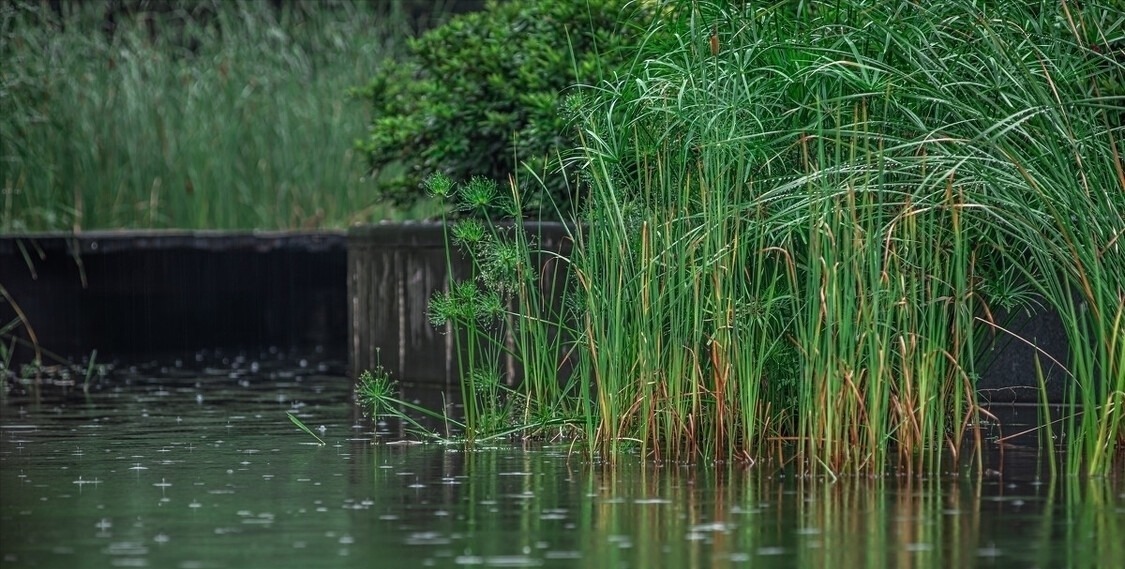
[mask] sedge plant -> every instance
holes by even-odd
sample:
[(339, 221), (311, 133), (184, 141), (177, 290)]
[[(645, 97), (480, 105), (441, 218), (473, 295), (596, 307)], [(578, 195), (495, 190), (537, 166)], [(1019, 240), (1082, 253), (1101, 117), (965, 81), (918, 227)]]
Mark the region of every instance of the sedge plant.
[[(458, 218), (446, 218), (448, 288), (434, 294), (428, 310), (433, 324), (456, 336), (461, 399), (465, 411), (464, 436), (468, 441), (518, 432), (534, 434), (573, 421), (574, 383), (567, 380), (568, 358), (574, 334), (567, 323), (566, 306), (559, 301), (566, 268), (559, 253), (544, 245), (546, 225), (525, 220), (518, 183), (512, 179), (508, 191), (502, 191), (497, 181), (477, 176), (459, 185), (440, 173), (428, 179), (425, 187)], [(570, 230), (564, 225), (556, 226), (564, 241)]]
[[(1070, 322), (1072, 344), (1093, 346), (1085, 359), (1074, 356), (1075, 408), (1085, 410), (1074, 426), (1088, 441), (1075, 460), (1103, 473), (1120, 433), (1120, 328), (1119, 237), (1121, 233), (1120, 96), (1097, 95), (1097, 85), (1117, 85), (1121, 63), (1100, 55), (1121, 32), (1121, 20), (1107, 17), (1104, 5), (1033, 10), (1024, 5), (979, 7), (964, 1), (936, 5), (819, 3), (802, 19), (777, 9), (742, 8), (678, 2), (661, 23), (677, 33), (651, 33), (657, 48), (624, 79), (595, 88), (583, 120), (586, 169), (591, 180), (588, 226), (572, 258), (587, 310), (583, 329), (597, 405), (593, 447), (611, 450), (622, 441), (637, 440), (656, 455), (728, 458), (760, 448), (763, 441), (792, 441), (807, 469), (831, 473), (884, 469), (887, 463), (933, 470), (948, 456), (960, 461), (965, 442), (980, 451), (982, 415), (974, 384), (996, 307), (1018, 301), (1021, 282), (1007, 288), (985, 278), (1017, 272)], [(775, 307), (772, 327), (753, 332), (741, 307)], [(775, 378), (763, 370), (776, 370), (787, 349), (798, 352), (796, 369)], [(1048, 48), (1034, 42), (1032, 31), (1054, 30)], [(776, 391), (796, 378), (795, 396)], [(1098, 47), (1074, 38), (1079, 27)], [(1079, 223), (1072, 219), (1077, 212), (1096, 212)], [(1086, 298), (1070, 310), (1065, 298)], [(1040, 174), (1054, 183), (1047, 193)]]
[[(1106, 474), (1121, 456), (1125, 389), (1124, 178), (1121, 157), (1123, 63), (1106, 55), (1122, 40), (1124, 21), (1109, 5), (988, 5), (956, 0), (940, 3), (811, 2), (806, 9), (673, 1), (650, 30), (632, 67), (570, 99), (582, 146), (573, 163), (588, 184), (585, 205), (573, 216), (573, 250), (551, 259), (567, 266), (570, 313), (547, 310), (530, 245), (519, 230), (489, 221), (459, 222), (450, 233), (479, 239), (468, 249), (474, 271), (435, 298), (430, 310), (467, 330), (469, 368), (502, 369), (501, 359), (519, 353), (526, 375), (509, 375), (525, 413), (542, 404), (574, 413), (590, 452), (610, 456), (629, 447), (662, 461), (795, 459), (801, 471), (831, 476), (888, 471), (929, 472), (969, 460), (982, 470), (983, 420), (990, 417), (975, 388), (995, 337), (1008, 333), (998, 316), (1040, 303), (1059, 312), (1071, 340), (1067, 471)], [(470, 373), (465, 390), (467, 427), (477, 430), (490, 405)], [(470, 180), (458, 198), (470, 209), (499, 198), (494, 185)], [(559, 352), (575, 359), (569, 375), (560, 379)]]

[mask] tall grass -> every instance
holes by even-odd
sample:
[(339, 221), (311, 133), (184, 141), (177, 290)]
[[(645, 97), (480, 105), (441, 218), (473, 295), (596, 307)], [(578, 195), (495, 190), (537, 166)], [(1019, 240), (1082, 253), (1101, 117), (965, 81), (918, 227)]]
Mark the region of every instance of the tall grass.
[[(590, 184), (585, 209), (575, 215), (574, 250), (563, 258), (570, 272), (573, 316), (541, 311), (537, 302), (499, 303), (506, 322), (545, 326), (544, 333), (490, 349), (551, 360), (564, 348), (546, 329), (572, 334), (577, 363), (568, 383), (560, 384), (553, 366), (530, 365), (512, 390), (530, 406), (546, 393), (551, 407), (581, 418), (590, 452), (609, 454), (631, 446), (658, 460), (798, 460), (803, 473), (935, 472), (968, 461), (983, 471), (981, 421), (990, 415), (977, 400), (976, 381), (994, 337), (1009, 333), (1000, 318), (1039, 302), (1060, 312), (1071, 341), (1067, 471), (1108, 474), (1125, 444), (1125, 252), (1125, 175), (1121, 164), (1125, 63), (1109, 55), (1125, 41), (1125, 13), (1100, 4), (980, 3), (956, 0), (922, 5), (910, 2), (824, 2), (766, 7), (690, 1), (671, 3), (650, 33), (634, 67), (572, 99), (584, 148), (574, 163)], [(505, 290), (483, 276), (466, 291)], [(438, 306), (473, 306), (468, 302), (445, 295)]]
[(344, 1), (272, 8), (270, 3), (253, 1), (181, 3), (174, 13), (121, 15), (112, 34), (103, 29), (103, 3), (64, 2), (56, 13), (44, 2), (16, 1), (0, 6), (3, 65), (0, 69), (0, 101), (5, 109), (0, 119), (0, 232), (113, 228), (252, 228), (275, 229), (341, 227), (354, 221), (402, 215), (373, 201), (363, 177), (366, 164), (350, 145), (365, 132), (364, 105), (347, 97), (349, 88), (363, 83), (375, 69), (393, 60), (410, 29), (398, 11), (375, 10), (371, 3)]
[(584, 334), (598, 408), (592, 445), (611, 450), (623, 441), (636, 441), (659, 457), (756, 458), (776, 441), (792, 441), (808, 469), (830, 473), (881, 470), (891, 457), (905, 468), (938, 469), (946, 456), (961, 461), (965, 442), (979, 451), (981, 409), (974, 388), (983, 340), (999, 328), (991, 315), (1019, 298), (1017, 272), (1063, 315), (1072, 343), (1074, 469), (1105, 473), (1122, 438), (1122, 275), (1125, 182), (1120, 155), (1123, 63), (1106, 55), (1122, 44), (1122, 13), (1101, 5), (1008, 3), (983, 9), (971, 3), (815, 3), (797, 18), (777, 8), (728, 8), (701, 2), (677, 3), (652, 35), (652, 53), (621, 81), (601, 86), (584, 118), (585, 166), (591, 181), (589, 224), (572, 258), (586, 306)]

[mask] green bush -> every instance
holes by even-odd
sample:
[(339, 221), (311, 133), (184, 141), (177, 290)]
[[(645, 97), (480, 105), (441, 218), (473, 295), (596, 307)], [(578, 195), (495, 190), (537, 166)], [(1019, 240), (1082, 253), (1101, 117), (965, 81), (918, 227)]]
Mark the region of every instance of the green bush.
[[(401, 65), (381, 69), (360, 93), (373, 103), (373, 119), (368, 137), (356, 144), (369, 156), (372, 170), (381, 173), (377, 191), (380, 198), (402, 206), (422, 199), (421, 180), (438, 172), (459, 180), (478, 175), (505, 181), (523, 164), (538, 175), (556, 166), (559, 153), (573, 146), (564, 113), (560, 113), (560, 98), (573, 84), (595, 84), (631, 55), (652, 11), (630, 0), (535, 0), (503, 3), (490, 0), (483, 11), (457, 17), (411, 42), (408, 57)], [(572, 179), (556, 172), (543, 177), (544, 185), (524, 205), (533, 212), (548, 192), (560, 206), (571, 202)], [(540, 184), (520, 184), (529, 190), (540, 188)]]

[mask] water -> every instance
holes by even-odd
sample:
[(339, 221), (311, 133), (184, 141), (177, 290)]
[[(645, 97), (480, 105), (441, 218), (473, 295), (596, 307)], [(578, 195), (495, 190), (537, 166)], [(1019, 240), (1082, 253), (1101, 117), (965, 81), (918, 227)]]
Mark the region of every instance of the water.
[[(888, 567), (1125, 567), (1125, 490), (1119, 480), (1046, 479), (1031, 453), (1007, 452), (1003, 476), (824, 480), (795, 478), (767, 468), (654, 466), (626, 455), (615, 468), (587, 462), (564, 446), (505, 446), (468, 452), (458, 447), (387, 445), (389, 435), (358, 414), (350, 402), (350, 382), (330, 368), (308, 364), (284, 371), (231, 362), (193, 373), (177, 368), (117, 373), (87, 396), (75, 386), (9, 387), (0, 404), (0, 565), (7, 567), (305, 568), (310, 567)], [(329, 443), (322, 447), (287, 420), (291, 410)]]

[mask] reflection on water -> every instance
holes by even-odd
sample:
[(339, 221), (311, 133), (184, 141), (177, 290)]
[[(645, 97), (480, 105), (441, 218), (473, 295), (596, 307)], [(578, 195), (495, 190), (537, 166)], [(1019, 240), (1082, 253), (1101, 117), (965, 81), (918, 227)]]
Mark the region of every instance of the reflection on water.
[[(1034, 456), (1008, 452), (1002, 477), (962, 477), (820, 480), (795, 478), (764, 468), (652, 466), (627, 455), (613, 468), (584, 460), (564, 447), (500, 447), (467, 452), (455, 447), (376, 444), (372, 423), (358, 416), (350, 401), (350, 381), (312, 365), (287, 370), (212, 369), (191, 373), (165, 369), (158, 380), (125, 373), (89, 396), (56, 388), (27, 389), (10, 383), (0, 405), (0, 546), (4, 567), (458, 567), (463, 566), (506, 567), (1125, 567), (1125, 493), (1120, 480), (1050, 479), (1039, 472)], [(286, 411), (294, 411), (330, 443), (322, 448), (288, 421)]]

